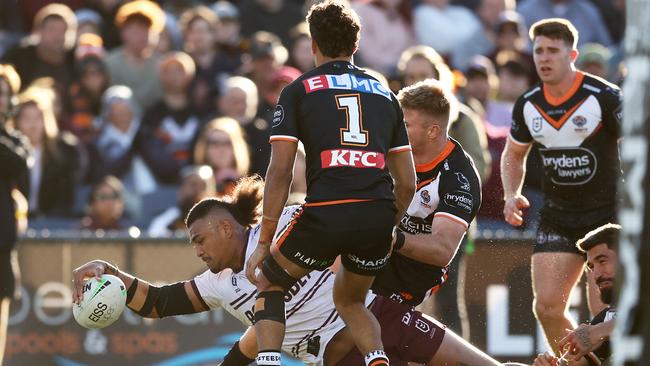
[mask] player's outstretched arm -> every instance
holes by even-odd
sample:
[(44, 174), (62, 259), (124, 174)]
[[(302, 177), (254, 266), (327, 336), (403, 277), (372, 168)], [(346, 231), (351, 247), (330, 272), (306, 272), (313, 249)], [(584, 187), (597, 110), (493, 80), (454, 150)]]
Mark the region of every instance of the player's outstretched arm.
[(415, 192), (416, 180), (416, 176), (413, 159), (412, 152), (409, 150), (405, 151), (389, 153), (387, 161), (388, 168), (394, 180), (394, 192), (396, 200), (395, 202), (397, 210), (396, 223), (399, 223), (406, 211), (412, 199)]
[(510, 137), (506, 143), (501, 159), (501, 175), (505, 201), (504, 210), (504, 217), (507, 222), (514, 226), (519, 226), (523, 224), (523, 214), (522, 209), (530, 206), (529, 202), (521, 193), (525, 172), (525, 167), (527, 156), (531, 148), (531, 144), (521, 144), (514, 142)]
[(210, 310), (202, 300), (190, 281), (179, 282), (169, 285), (158, 287), (120, 270), (115, 266), (103, 260), (93, 260), (73, 270), (73, 303), (79, 303), (83, 297), (83, 284), (85, 279), (92, 277), (100, 278), (104, 274), (115, 275), (123, 281), (127, 289), (127, 306), (135, 312), (144, 317), (154, 318), (195, 313)]

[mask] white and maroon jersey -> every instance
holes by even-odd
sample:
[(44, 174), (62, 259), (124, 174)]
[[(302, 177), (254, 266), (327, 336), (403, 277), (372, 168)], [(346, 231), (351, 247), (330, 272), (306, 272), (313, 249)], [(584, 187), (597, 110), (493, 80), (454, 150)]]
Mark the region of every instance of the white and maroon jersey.
[[(335, 275), (330, 269), (323, 271), (315, 271), (300, 279), (285, 295), (286, 331), (282, 350), (308, 364), (318, 364), (322, 362), (322, 358), (327, 344), (345, 325), (335, 309), (332, 294)], [(252, 325), (254, 314), (254, 306), (257, 294), (256, 287), (247, 279), (244, 269), (236, 274), (230, 269), (225, 269), (218, 273), (213, 273), (209, 270), (193, 279), (204, 302), (212, 309), (221, 307), (248, 326)], [(245, 261), (247, 262), (257, 245), (260, 229), (259, 224), (249, 232)], [(291, 206), (284, 209), (278, 224), (278, 232), (290, 222), (291, 218), (299, 206)], [(370, 303), (374, 297), (369, 293), (366, 304)]]
[(618, 147), (622, 107), (622, 96), (619, 87), (594, 76), (578, 71), (573, 85), (564, 97), (556, 98), (548, 94), (543, 84), (536, 85), (517, 100), (513, 110), (513, 118), (510, 136), (511, 141), (519, 145), (537, 144), (545, 171), (543, 185), (545, 200), (542, 212), (542, 220), (564, 228), (578, 228), (609, 221), (615, 216), (617, 186), (622, 178)]
[[(476, 216), (481, 202), (481, 183), (472, 160), (455, 140), (449, 139), (443, 151), (434, 159), (426, 164), (416, 165), (417, 181), (416, 192), (399, 225), (401, 231), (415, 235), (430, 235), (432, 231), (432, 224), (434, 217), (443, 217), (456, 222), (467, 228)], [(372, 286), (374, 292), (398, 302), (416, 306), (443, 284), (447, 277), (447, 267), (440, 267), (420, 262), (396, 252), (392, 255), (386, 268), (378, 274)], [(431, 245), (436, 245), (435, 239), (431, 239)]]

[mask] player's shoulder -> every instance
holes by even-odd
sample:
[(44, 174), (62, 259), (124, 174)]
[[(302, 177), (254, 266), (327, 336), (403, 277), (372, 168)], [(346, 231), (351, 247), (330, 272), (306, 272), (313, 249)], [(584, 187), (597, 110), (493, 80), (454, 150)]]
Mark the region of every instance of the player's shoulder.
[(543, 98), (543, 92), (542, 83), (538, 82), (523, 93), (516, 99), (515, 106), (519, 105), (523, 105), (525, 102), (533, 100), (536, 98)]
[(585, 89), (598, 97), (598, 96), (609, 97), (613, 96), (618, 98), (621, 94), (621, 90), (620, 87), (600, 77), (584, 72), (583, 71), (584, 78), (582, 88)]
[(450, 139), (455, 145), (452, 151), (444, 161), (441, 171), (441, 175), (443, 178), (448, 177), (456, 177), (461, 183), (473, 185), (480, 185), (480, 180), (473, 161), (469, 154), (464, 150), (459, 142), (450, 138)]

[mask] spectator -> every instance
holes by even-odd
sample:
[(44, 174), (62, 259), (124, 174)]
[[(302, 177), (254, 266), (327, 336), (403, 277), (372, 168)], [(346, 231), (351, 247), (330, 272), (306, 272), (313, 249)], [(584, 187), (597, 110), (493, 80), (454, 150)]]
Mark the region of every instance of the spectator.
[(465, 102), (478, 114), (483, 118), (486, 118), (486, 111), (488, 102), (490, 98), (494, 98), (498, 85), (498, 80), (494, 65), (486, 56), (477, 55), (471, 59), (470, 63), (464, 73), (465, 79), (465, 84), (462, 92)]
[(249, 78), (256, 84), (261, 101), (258, 107), (258, 114), (263, 114), (274, 109), (276, 100), (270, 104), (265, 101), (263, 96), (267, 94), (272, 87), (273, 78), (275, 74), (279, 69), (288, 59), (288, 52), (286, 48), (282, 46), (278, 37), (268, 32), (260, 31), (254, 34), (251, 38), (251, 44), (249, 52), (252, 60), (250, 66)]
[(75, 43), (77, 22), (74, 14), (71, 9), (64, 5), (55, 3), (46, 6), (39, 10), (34, 19), (33, 35), (24, 42), (9, 51), (5, 56), (5, 62), (13, 64), (21, 79), (23, 87), (30, 85), (35, 80), (42, 77), (52, 77), (56, 82), (57, 91), (64, 91), (73, 79), (73, 56), (71, 50)]
[[(138, 133), (141, 123), (141, 112), (134, 100), (131, 90), (125, 86), (113, 86), (106, 90), (102, 99), (102, 109), (98, 125), (100, 131), (98, 136), (90, 147), (92, 167), (89, 177), (90, 182), (97, 182), (107, 175), (117, 176), (124, 184), (127, 192), (140, 194), (152, 191), (156, 186), (150, 167), (144, 161), (164, 168), (169, 165), (169, 161), (162, 155), (165, 150), (161, 149), (156, 153), (138, 155), (139, 151), (137, 141)], [(137, 206), (131, 210), (138, 211)], [(172, 166), (169, 170), (173, 170), (176, 166)]]
[(163, 237), (172, 235), (176, 230), (185, 230), (184, 220), (191, 207), (202, 199), (215, 194), (215, 189), (214, 176), (211, 168), (205, 165), (201, 166), (187, 166), (181, 171), (182, 181), (177, 194), (177, 206), (171, 207), (153, 219), (148, 229), (148, 235), (155, 237)]
[(83, 35), (88, 33), (96, 35), (101, 37), (102, 21), (101, 15), (95, 11), (91, 9), (85, 8), (76, 10), (75, 14), (77, 21), (77, 40)]
[(235, 182), (240, 178), (248, 175), (250, 162), (249, 157), (249, 149), (243, 136), (243, 132), (237, 121), (229, 117), (220, 117), (209, 122), (202, 130), (197, 142), (194, 152), (194, 160), (197, 165), (206, 165), (212, 168), (215, 180), (216, 188), (216, 193), (220, 196), (230, 194)]
[(115, 23), (119, 28), (123, 46), (111, 51), (106, 59), (112, 85), (124, 85), (129, 87), (132, 91), (136, 102), (141, 109), (146, 109), (154, 104), (162, 95), (158, 76), (159, 56), (154, 52), (158, 37), (164, 26), (164, 14), (157, 4), (147, 0), (137, 0), (121, 6), (115, 18)]
[(312, 44), (308, 26), (306, 22), (302, 22), (297, 25), (290, 31), (289, 58), (286, 64), (297, 69), (302, 73), (309, 71), (315, 67), (314, 58), (311, 49), (311, 44)]
[[(101, 55), (91, 52), (89, 52), (77, 60), (75, 67), (75, 80), (69, 88), (66, 100), (67, 102), (67, 113), (69, 117), (69, 121), (68, 125), (71, 132), (75, 134), (83, 144), (88, 144), (96, 137), (97, 129), (95, 122), (101, 111), (101, 99), (103, 94), (108, 87), (109, 81), (108, 71)], [(82, 43), (85, 38), (96, 36), (89, 34), (84, 34), (81, 38)]]
[[(2, 173), (0, 177), (0, 365), (3, 361), (9, 316), (9, 307), (11, 299), (15, 298), (19, 287), (17, 253), (15, 249), (19, 221), (18, 208), (18, 201), (14, 199), (15, 189), (19, 182), (28, 175), (29, 143), (26, 138), (17, 132), (6, 128), (6, 123), (13, 111), (13, 98), (20, 89), (20, 79), (14, 68), (9, 65), (0, 65), (0, 165)], [(21, 216), (26, 217), (26, 208)]]
[(225, 0), (219, 0), (213, 4), (211, 8), (217, 15), (220, 21), (216, 34), (216, 40), (219, 51), (227, 55), (236, 59), (240, 59), (242, 50), (241, 24), (240, 21), (238, 8), (230, 2)]
[(100, 29), (101, 29), (100, 35), (104, 42), (106, 49), (111, 50), (121, 44), (119, 31), (115, 23), (116, 14), (123, 3), (127, 2), (127, 0), (92, 0), (86, 2), (89, 9), (93, 10), (99, 14), (102, 20)]
[(29, 185), (21, 187), (21, 191), (29, 198), (29, 208), (30, 216), (44, 215), (49, 216), (71, 216), (75, 193), (75, 186), (82, 173), (80, 172), (82, 163), (77, 139), (71, 134), (67, 132), (59, 132), (53, 110), (53, 91), (36, 87), (30, 87), (19, 96), (19, 101), (13, 121), (14, 127), (27, 137), (33, 149), (33, 164), (30, 169), (29, 176)]
[(463, 58), (455, 55), (462, 52), (465, 47), (467, 42), (476, 34), (481, 32), (482, 27), (477, 17), (469, 10), (462, 6), (450, 5), (448, 0), (424, 0), (414, 9), (414, 29), (417, 42), (431, 47), (444, 56), (449, 57), (454, 65), (463, 61)]
[(218, 100), (218, 108), (222, 116), (230, 117), (238, 121), (245, 133), (246, 140), (251, 150), (251, 161), (250, 172), (262, 175), (266, 170), (266, 165), (270, 158), (270, 146), (269, 142), (270, 132), (270, 125), (266, 120), (256, 117), (258, 109), (258, 102), (259, 98), (256, 85), (249, 79), (239, 76), (235, 76), (228, 79), (224, 86), (222, 94)]
[(577, 62), (576, 60), (576, 65), (579, 69), (609, 81), (609, 63), (612, 56), (610, 50), (600, 44), (592, 43), (587, 43), (580, 47)]
[(304, 20), (304, 15), (300, 3), (292, 0), (244, 0), (241, 4), (242, 33), (244, 37), (252, 37), (254, 33), (261, 30), (269, 32), (279, 37), (284, 45), (289, 44), (289, 31), (297, 24)]
[(362, 63), (386, 75), (391, 75), (395, 73), (395, 67), (402, 51), (411, 46), (415, 43), (412, 27), (412, 14), (409, 0), (367, 0), (352, 3), (352, 6), (359, 16), (362, 24), (358, 54)]
[(519, 13), (523, 16), (527, 25), (531, 25), (540, 20), (548, 18), (564, 18), (570, 21), (576, 28), (580, 34), (578, 46), (587, 43), (599, 43), (607, 47), (612, 46), (612, 40), (604, 21), (594, 4), (587, 0), (527, 0), (519, 4), (518, 9)]
[(179, 21), (184, 40), (184, 49), (193, 59), (196, 65), (196, 75), (190, 88), (191, 99), (198, 115), (205, 116), (215, 112), (214, 101), (218, 95), (220, 84), (237, 71), (241, 64), (240, 56), (234, 58), (216, 50), (216, 33), (223, 25), (215, 14), (208, 7), (198, 6), (184, 12)]
[(118, 230), (126, 228), (123, 220), (124, 208), (124, 189), (120, 180), (113, 176), (107, 176), (92, 187), (88, 201), (87, 214), (81, 221), (81, 228), (93, 230), (101, 229), (106, 230)]
[(158, 42), (156, 46), (156, 51), (159, 55), (163, 56), (170, 52), (175, 51), (181, 50), (182, 46), (182, 38), (178, 23), (175, 17), (170, 13), (165, 12), (165, 19), (164, 26), (159, 35)]
[(498, 23), (495, 28), (495, 49), (487, 56), (495, 64), (504, 64), (506, 59), (513, 59), (517, 58), (526, 63), (526, 68), (530, 70), (530, 78), (529, 82), (531, 85), (539, 81), (539, 79), (533, 70), (535, 70), (532, 55), (528, 50), (529, 43), (523, 17), (515, 11), (508, 10), (500, 14)]
[(157, 151), (174, 160), (169, 163), (174, 166), (176, 171), (169, 175), (157, 176), (160, 181), (171, 183), (177, 181), (179, 169), (191, 163), (191, 156), (192, 146), (200, 129), (200, 122), (192, 107), (189, 97), (189, 87), (195, 75), (195, 66), (191, 57), (183, 52), (174, 52), (164, 57), (160, 66), (159, 75), (163, 91), (163, 98), (146, 112), (143, 118), (142, 137), (141, 142), (142, 148), (153, 152), (157, 149), (150, 144), (164, 147), (164, 151)]

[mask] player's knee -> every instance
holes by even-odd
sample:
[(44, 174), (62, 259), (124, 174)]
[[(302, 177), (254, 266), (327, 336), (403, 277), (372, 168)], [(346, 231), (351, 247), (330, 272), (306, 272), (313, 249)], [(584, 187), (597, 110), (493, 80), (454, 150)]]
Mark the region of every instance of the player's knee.
[(564, 317), (565, 308), (567, 304), (560, 300), (551, 298), (536, 298), (533, 303), (533, 310), (536, 317), (542, 321), (549, 320), (559, 319)]
[(275, 290), (279, 287), (285, 292), (289, 290), (298, 280), (287, 273), (277, 262), (272, 256), (268, 256), (264, 261), (262, 265), (262, 273), (268, 282), (266, 288), (258, 288), (259, 292), (266, 290)]
[(275, 321), (284, 324), (286, 319), (285, 314), (284, 292), (280, 291), (266, 291), (258, 294), (256, 299), (254, 319), (255, 323), (264, 320)]

